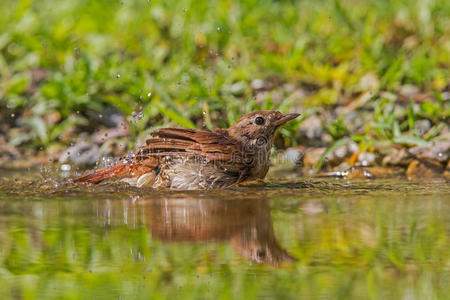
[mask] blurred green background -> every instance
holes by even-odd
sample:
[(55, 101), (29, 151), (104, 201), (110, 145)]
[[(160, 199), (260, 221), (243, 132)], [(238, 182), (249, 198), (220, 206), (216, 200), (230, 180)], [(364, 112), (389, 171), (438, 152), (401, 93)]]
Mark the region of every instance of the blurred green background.
[[(188, 127), (226, 127), (245, 113), (261, 109), (275, 109), (285, 112), (301, 112), (304, 119), (311, 115), (319, 115), (328, 135), (327, 144), (349, 137), (359, 143), (361, 148), (369, 148), (378, 143), (423, 145), (437, 137), (447, 125), (450, 111), (450, 4), (447, 0), (387, 1), (328, 0), (324, 1), (219, 1), (98, 0), (60, 1), (2, 0), (0, 4), (0, 133), (9, 145), (23, 149), (43, 150), (57, 152), (66, 148), (83, 132), (92, 133), (103, 127), (113, 127), (125, 122), (129, 124), (129, 131), (123, 141), (128, 148), (159, 126), (176, 125)], [(281, 148), (303, 142), (297, 131), (301, 120), (283, 129), (276, 145)], [(424, 136), (415, 132), (415, 120), (427, 119), (431, 125)], [(124, 116), (123, 122), (115, 122), (109, 117), (117, 112)]]

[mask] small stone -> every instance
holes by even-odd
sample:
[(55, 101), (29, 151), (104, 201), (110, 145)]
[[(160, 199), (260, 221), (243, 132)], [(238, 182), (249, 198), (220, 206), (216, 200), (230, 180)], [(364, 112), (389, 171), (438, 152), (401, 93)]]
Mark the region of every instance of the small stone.
[(339, 146), (341, 147), (337, 147), (334, 151), (334, 154), (337, 159), (341, 159), (347, 156), (348, 151), (347, 150), (347, 146)]
[(285, 92), (290, 93), (294, 92), (296, 87), (295, 86), (294, 84), (290, 83), (285, 83), (284, 85), (283, 83), (283, 88)]
[(434, 160), (440, 162), (447, 162), (450, 156), (450, 141), (438, 141), (433, 143), (427, 147), (420, 146), (412, 147), (408, 149), (404, 148), (400, 150), (394, 152), (388, 155), (383, 158), (383, 165), (388, 165), (407, 166), (411, 163), (413, 159), (419, 158), (428, 159)]
[(354, 167), (350, 169), (345, 176), (346, 178), (351, 179), (372, 179), (376, 176), (369, 171), (363, 168), (358, 168)]
[(331, 144), (333, 141), (333, 139), (331, 135), (327, 133), (323, 133), (321, 136), (320, 140), (325, 144)]
[(322, 121), (319, 117), (315, 115), (312, 115), (307, 118), (300, 124), (299, 131), (300, 135), (307, 138), (308, 139), (320, 139), (322, 135), (323, 131)]
[(254, 79), (253, 81), (252, 79), (251, 86), (253, 90), (263, 90), (265, 88), (265, 84), (264, 80), (260, 79)]
[(288, 162), (292, 164), (297, 165), (301, 164), (305, 153), (304, 152), (304, 148), (302, 147), (290, 147), (292, 148), (288, 148), (284, 154), (283, 159)]
[(439, 162), (429, 159), (423, 159), (419, 160), (415, 159), (410, 163), (406, 172), (407, 179), (416, 180), (421, 180), (435, 178), (439, 178), (444, 174), (442, 174), (444, 170), (442, 166)]
[(357, 143), (353, 141), (350, 141), (347, 147), (349, 152), (350, 153), (354, 154), (359, 152), (359, 147)]
[(420, 136), (422, 136), (429, 131), (432, 125), (430, 121), (427, 119), (422, 119), (424, 120), (419, 120), (415, 122), (414, 127), (414, 131)]
[(231, 85), (229, 89), (232, 94), (238, 96), (244, 94), (245, 91), (247, 87), (247, 83), (244, 81), (240, 81)]
[(267, 91), (261, 91), (263, 92), (259, 92), (256, 94), (255, 101), (258, 103), (262, 103), (267, 100), (270, 96), (270, 93)]
[(338, 166), (334, 172), (327, 173), (328, 176), (339, 177), (343, 177), (349, 179), (367, 179), (382, 178), (397, 177), (403, 174), (403, 169), (395, 167), (383, 167), (379, 166), (367, 167), (354, 167), (342, 168), (342, 166)]
[(310, 168), (314, 168), (320, 159), (321, 155), (326, 151), (326, 148), (325, 147), (321, 147), (319, 148), (310, 148), (306, 149), (304, 157), (304, 163), (305, 167)]
[(374, 90), (379, 86), (379, 82), (378, 78), (375, 74), (371, 73), (369, 73), (360, 78), (359, 85), (361, 89), (362, 90)]
[(293, 102), (297, 102), (297, 103), (303, 99), (308, 95), (306, 91), (303, 89), (295, 89), (288, 97), (289, 100)]
[(419, 88), (417, 86), (409, 84), (402, 85), (399, 91), (399, 95), (400, 94), (405, 97), (411, 97), (416, 94), (420, 92)]
[(367, 166), (374, 165), (376, 160), (376, 155), (373, 153), (367, 152), (363, 152), (358, 155), (358, 160), (357, 164), (363, 166)]
[(446, 168), (443, 174), (443, 177), (448, 180), (450, 180), (450, 159), (447, 164)]

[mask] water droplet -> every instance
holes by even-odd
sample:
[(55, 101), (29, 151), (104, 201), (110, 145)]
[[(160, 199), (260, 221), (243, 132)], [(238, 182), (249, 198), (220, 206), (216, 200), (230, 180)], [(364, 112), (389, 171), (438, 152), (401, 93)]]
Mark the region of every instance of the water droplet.
[(137, 112), (139, 113), (133, 112), (132, 113), (132, 118), (136, 121), (142, 119), (144, 115), (142, 111)]
[(206, 115), (206, 111), (203, 111), (203, 115)]
[(221, 27), (217, 27), (217, 31), (221, 31), (223, 29)]
[(140, 196), (136, 195), (137, 196), (131, 196), (130, 199), (133, 204), (137, 201), (137, 198), (138, 200)]
[(153, 96), (152, 95), (152, 93), (150, 92), (146, 95), (149, 97)]
[(70, 171), (71, 169), (71, 165), (67, 164), (63, 164), (62, 166), (61, 164), (61, 170), (64, 171)]
[(120, 78), (122, 76), (119, 74), (120, 73), (116, 74), (116, 78)]

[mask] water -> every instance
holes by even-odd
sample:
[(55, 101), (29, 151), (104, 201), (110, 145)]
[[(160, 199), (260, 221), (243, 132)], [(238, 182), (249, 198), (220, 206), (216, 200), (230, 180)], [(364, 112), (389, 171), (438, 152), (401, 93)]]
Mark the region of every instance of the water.
[(54, 181), (43, 182), (37, 172), (0, 170), (0, 240), (0, 298), (61, 298), (106, 299), (191, 298), (201, 299), (228, 298), (310, 298), (447, 299), (450, 294), (450, 256), (449, 252), (450, 212), (450, 188), (446, 182), (416, 183), (399, 180), (379, 181), (351, 181), (331, 179), (287, 177), (283, 180), (270, 178), (267, 185), (251, 185), (224, 191), (206, 192), (184, 192), (141, 190), (118, 184), (106, 184), (94, 187), (55, 185)]

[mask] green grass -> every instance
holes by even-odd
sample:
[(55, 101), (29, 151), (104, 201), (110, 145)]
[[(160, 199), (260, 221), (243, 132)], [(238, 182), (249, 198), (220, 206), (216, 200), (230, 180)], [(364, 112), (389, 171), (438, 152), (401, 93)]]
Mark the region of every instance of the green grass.
[[(56, 145), (67, 146), (81, 132), (91, 132), (103, 123), (98, 116), (111, 105), (131, 121), (130, 145), (156, 127), (176, 124), (188, 127), (226, 127), (245, 113), (261, 109), (302, 112), (305, 117), (354, 102), (365, 92), (371, 93), (363, 105), (364, 123), (356, 133), (339, 119), (326, 122), (325, 126), (335, 142), (346, 137), (358, 141), (363, 149), (380, 142), (407, 144), (421, 144), (436, 137), (448, 121), (450, 105), (443, 92), (449, 92), (450, 64), (450, 4), (447, 0), (421, 1), (337, 1), (244, 1), (216, 0), (210, 1), (104, 0), (56, 1), (4, 0), (0, 3), (0, 100), (1, 132), (11, 145), (36, 149)], [(257, 98), (249, 83), (256, 78), (268, 79), (272, 82), (286, 82), (308, 92), (305, 98), (294, 97), (292, 92), (277, 85), (262, 99)], [(398, 102), (399, 89), (406, 84), (414, 85), (421, 92), (432, 93), (428, 102), (411, 102), (410, 108)], [(413, 133), (414, 121), (425, 118), (435, 127), (425, 139)], [(286, 145), (299, 142), (295, 137), (298, 121), (282, 131)], [(131, 122), (132, 111), (143, 111), (144, 117), (137, 122)], [(375, 79), (369, 88), (360, 80), (368, 75)], [(394, 107), (403, 108), (395, 112)]]

